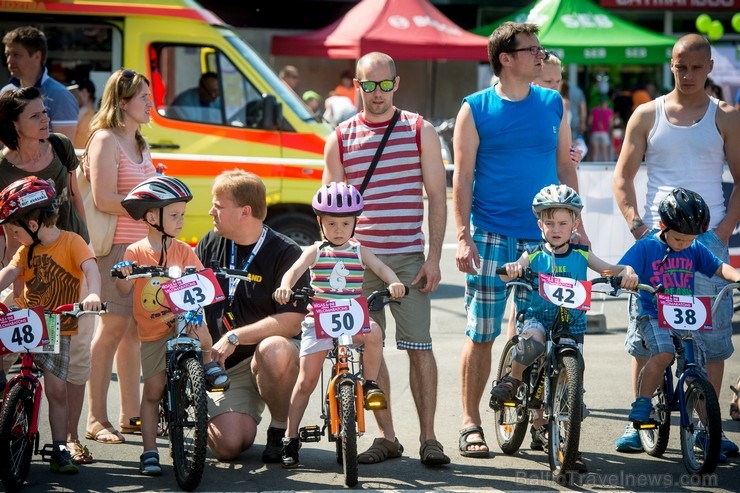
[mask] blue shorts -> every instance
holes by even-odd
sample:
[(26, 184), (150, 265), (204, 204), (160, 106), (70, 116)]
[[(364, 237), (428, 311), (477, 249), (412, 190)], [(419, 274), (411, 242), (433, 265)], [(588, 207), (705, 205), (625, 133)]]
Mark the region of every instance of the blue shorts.
[[(675, 334), (679, 337), (690, 331), (667, 329), (658, 327), (658, 319), (645, 315), (640, 315), (637, 320), (638, 330), (648, 349), (650, 356), (654, 356), (660, 353), (666, 353), (675, 354), (675, 347), (671, 334)], [(704, 368), (706, 363), (706, 349), (701, 336), (705, 331), (693, 331), (695, 336), (694, 355), (694, 361), (699, 367)]]
[[(501, 324), (507, 299), (506, 285), (495, 273), (497, 267), (506, 263), (515, 261), (529, 248), (539, 244), (541, 240), (523, 240), (485, 231), (475, 226), (473, 233), (473, 239), (480, 255), (480, 273), (473, 275), (466, 275), (465, 305), (467, 314), (466, 334), (473, 342), (480, 343), (493, 341), (501, 332)], [(517, 290), (517, 310), (523, 309), (528, 293)]]
[[(701, 341), (706, 352), (706, 358), (707, 362), (723, 361), (731, 357), (734, 351), (732, 340), (732, 327), (733, 305), (732, 296), (726, 296), (712, 318), (713, 326), (712, 330), (698, 332), (697, 339)], [(625, 347), (629, 354), (640, 359), (648, 359), (653, 351), (648, 351), (648, 345), (643, 343), (635, 322), (639, 313), (639, 302), (636, 296), (631, 296), (629, 304), (629, 320), (625, 342)], [(698, 295), (716, 295), (728, 282), (718, 276), (709, 278), (698, 272), (695, 275), (694, 293)], [(729, 248), (727, 244), (721, 241), (712, 229), (697, 238), (702, 243), (725, 263), (729, 263)]]

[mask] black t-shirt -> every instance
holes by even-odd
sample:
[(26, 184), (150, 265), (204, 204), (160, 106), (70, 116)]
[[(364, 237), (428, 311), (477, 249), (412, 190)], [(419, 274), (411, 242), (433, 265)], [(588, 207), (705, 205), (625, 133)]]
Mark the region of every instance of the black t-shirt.
[[(253, 323), (275, 314), (290, 312), (307, 314), (307, 307), (300, 303), (295, 306), (291, 303), (280, 305), (272, 299), (272, 295), (279, 286), (285, 272), (292, 266), (302, 253), (300, 247), (294, 242), (285, 236), (268, 228), (266, 237), (257, 254), (248, 268), (248, 273), (253, 278), (251, 282), (240, 281), (237, 287), (231, 310), (235, 318), (235, 328)], [(221, 267), (229, 267), (232, 241), (226, 239), (211, 230), (197, 244), (195, 252), (205, 267), (210, 267), (214, 258)], [(205, 307), (206, 320), (214, 342), (221, 338), (226, 331), (222, 322), (223, 311), (228, 304), (229, 281), (219, 279), (221, 287), (228, 300)], [(254, 354), (255, 345), (240, 345), (226, 361), (227, 369)], [(236, 245), (236, 260), (234, 268), (242, 269), (255, 245)], [(309, 285), (308, 269), (295, 285), (294, 290)], [(300, 339), (300, 328), (295, 336)]]

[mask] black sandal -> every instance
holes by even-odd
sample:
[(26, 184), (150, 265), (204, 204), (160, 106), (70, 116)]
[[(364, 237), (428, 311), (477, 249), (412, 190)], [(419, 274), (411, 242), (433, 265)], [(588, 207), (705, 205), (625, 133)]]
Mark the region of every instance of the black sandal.
[(230, 385), (230, 379), (228, 373), (223, 369), (220, 366), (217, 362), (212, 361), (203, 366), (207, 386), (207, 390), (212, 392), (215, 391), (224, 391), (228, 389)]
[[(471, 450), (468, 448), (472, 445), (484, 446), (488, 448), (484, 435), (482, 427), (477, 425), (472, 425), (460, 430), (459, 443), (459, 450), (461, 455), (465, 457), (476, 458), (488, 458), (489, 456), (490, 450)], [(468, 441), (468, 436), (472, 434), (479, 434), (481, 438)]]

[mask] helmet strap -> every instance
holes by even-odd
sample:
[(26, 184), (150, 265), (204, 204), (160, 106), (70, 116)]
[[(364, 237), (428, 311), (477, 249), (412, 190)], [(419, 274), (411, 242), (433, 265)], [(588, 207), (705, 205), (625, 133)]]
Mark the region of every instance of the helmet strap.
[[(319, 222), (321, 231), (324, 238), (324, 242), (319, 246), (320, 249), (326, 246), (331, 246), (335, 248), (339, 247), (342, 245), (335, 244), (330, 241), (326, 236), (323, 226), (323, 216), (319, 216)], [(354, 224), (350, 238), (354, 237), (354, 235), (357, 223), (357, 219), (355, 216), (354, 220)]]
[[(38, 230), (33, 232), (25, 221), (18, 221), (18, 223), (28, 234), (32, 238), (32, 243), (29, 247), (27, 262), (29, 269), (31, 266), (31, 261), (36, 244), (37, 246), (40, 242), (38, 235)], [(43, 211), (39, 218), (39, 222), (43, 220)]]
[(665, 263), (670, 253), (675, 251), (676, 250), (672, 249), (667, 240), (666, 235), (666, 233), (671, 230), (667, 228), (667, 229), (662, 230), (659, 235), (659, 238), (665, 243), (666, 247), (666, 251), (664, 256), (659, 264), (659, 267), (662, 267)]
[(158, 266), (166, 266), (164, 262), (166, 257), (167, 245), (167, 239), (175, 237), (167, 233), (164, 229), (162, 225), (164, 216), (163, 212), (163, 208), (159, 208), (159, 224), (153, 224), (146, 221), (146, 216), (144, 219), (146, 223), (150, 226), (154, 228), (162, 234), (162, 246)]

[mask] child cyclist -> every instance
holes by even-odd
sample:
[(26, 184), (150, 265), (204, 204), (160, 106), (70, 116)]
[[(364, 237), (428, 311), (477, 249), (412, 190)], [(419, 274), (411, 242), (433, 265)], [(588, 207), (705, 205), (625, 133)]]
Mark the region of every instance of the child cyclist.
[[(394, 272), (368, 249), (362, 247), (353, 237), (357, 219), (363, 209), (363, 198), (355, 188), (342, 182), (333, 182), (321, 187), (313, 197), (312, 204), (325, 240), (308, 247), (297, 261), (283, 276), (280, 287), (274, 293), (275, 300), (282, 304), (289, 303), (294, 283), (310, 268), (311, 286), (315, 291), (315, 300), (356, 298), (362, 294), (363, 273), (366, 266), (387, 283), (393, 300), (405, 295), (405, 288)], [(291, 396), (286, 434), (283, 443), (282, 463), (285, 468), (297, 467), (299, 463), (299, 426), (311, 394), (316, 387), (327, 352), (333, 348), (333, 340), (329, 338), (317, 338), (313, 315), (309, 313), (302, 324), (299, 375)], [(365, 402), (375, 402), (377, 410), (386, 408), (385, 395), (375, 382), (382, 362), (382, 331), (378, 324), (370, 319), (370, 330), (353, 336), (353, 342), (364, 345), (363, 361)]]
[[(113, 266), (125, 276), (131, 273), (133, 264), (183, 268), (191, 265), (200, 270), (204, 267), (190, 246), (176, 239), (183, 227), (186, 203), (192, 199), (192, 194), (186, 185), (175, 177), (158, 176), (147, 179), (133, 188), (121, 203), (133, 219), (146, 221), (148, 228), (147, 237), (129, 246), (124, 255), (124, 261)], [(157, 427), (159, 420), (158, 405), (164, 393), (166, 381), (165, 365), (166, 343), (176, 332), (176, 318), (165, 301), (160, 285), (167, 278), (136, 278), (132, 284), (119, 279), (117, 288), (124, 294), (134, 289), (134, 315), (141, 344), (141, 360), (144, 383), (140, 412), (142, 438), (144, 451), (140, 458), (140, 472), (144, 475), (154, 476), (162, 474), (156, 444)], [(188, 327), (188, 334), (200, 340), (208, 390), (228, 388), (229, 380), (227, 373), (215, 362), (210, 361), (212, 341), (209, 330), (201, 321), (194, 321)]]
[[(635, 268), (641, 282), (652, 286), (663, 285), (667, 294), (693, 296), (695, 272), (700, 272), (708, 277), (716, 275), (730, 282), (739, 282), (740, 274), (735, 268), (721, 261), (701, 243), (696, 241), (697, 236), (707, 231), (710, 220), (709, 208), (701, 196), (694, 192), (683, 188), (675, 188), (659, 203), (660, 230), (633, 245), (620, 261)], [(675, 352), (670, 330), (658, 328), (656, 299), (651, 293), (640, 291), (640, 314), (637, 319), (638, 329), (642, 338), (650, 352), (650, 357), (645, 365), (637, 399), (632, 404), (629, 420), (636, 423), (644, 423), (649, 421), (652, 410), (651, 396), (660, 383), (665, 369), (673, 360)], [(699, 365), (703, 363), (703, 346), (700, 336), (697, 340)]]
[[(94, 253), (89, 249), (84, 239), (75, 233), (61, 230), (56, 226), (58, 215), (55, 189), (51, 182), (30, 176), (14, 182), (0, 192), (0, 223), (6, 226), (8, 231), (21, 245), (8, 265), (0, 271), (0, 290), (7, 288), (17, 279), (23, 279), (24, 285), (22, 296), (14, 301), (18, 306), (29, 307), (42, 306), (46, 311), (79, 300), (82, 275), (87, 278), (89, 293), (82, 302), (83, 310), (99, 310), (101, 306), (99, 295), (101, 282)], [(49, 420), (53, 443), (50, 471), (72, 475), (78, 471), (66, 446), (68, 417), (67, 386), (71, 336), (77, 333), (77, 320), (71, 317), (62, 317), (59, 354), (45, 353), (34, 354), (35, 365), (43, 370), (44, 380), (43, 388), (49, 403)]]
[[(588, 251), (588, 246), (570, 243), (571, 236), (577, 229), (583, 204), (578, 194), (571, 188), (565, 185), (549, 185), (540, 190), (534, 198), (532, 208), (537, 219), (544, 241), (530, 252), (526, 252), (515, 262), (504, 264), (508, 275), (500, 277), (505, 281), (520, 277), (528, 267), (535, 271), (578, 280), (586, 280), (588, 268), (598, 272), (611, 271), (616, 275), (622, 276), (621, 286), (633, 290), (637, 283), (637, 277), (632, 267), (607, 263)], [(501, 402), (509, 402), (513, 400), (520, 385), (523, 371), (545, 352), (545, 330), (552, 326), (557, 310), (553, 305), (542, 298), (537, 292), (533, 292), (531, 301), (524, 315), (523, 327), (519, 327), (519, 342), (513, 352), (511, 373), (491, 389), (492, 399)], [(546, 421), (539, 414), (530, 430), (533, 440), (531, 447), (535, 449), (543, 449), (546, 439)], [(571, 310), (570, 331), (581, 344), (586, 327), (585, 313), (576, 314), (577, 310)]]

